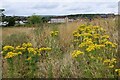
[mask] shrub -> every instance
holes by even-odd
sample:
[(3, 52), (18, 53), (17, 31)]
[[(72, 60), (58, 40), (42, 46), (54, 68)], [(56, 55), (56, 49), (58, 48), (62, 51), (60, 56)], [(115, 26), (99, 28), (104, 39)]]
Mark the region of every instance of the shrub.
[(10, 17), (7, 21), (8, 21), (8, 25), (6, 26), (14, 26), (15, 25), (15, 21), (14, 17)]
[(33, 15), (28, 18), (28, 23), (31, 24), (42, 24), (42, 17), (41, 16)]

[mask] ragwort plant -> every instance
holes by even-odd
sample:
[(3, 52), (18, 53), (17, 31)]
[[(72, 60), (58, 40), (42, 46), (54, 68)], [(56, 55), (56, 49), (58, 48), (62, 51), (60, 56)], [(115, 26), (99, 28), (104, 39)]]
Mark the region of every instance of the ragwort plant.
[[(83, 74), (87, 75), (83, 77), (115, 77), (114, 70), (115, 70), (117, 61), (116, 56), (117, 44), (110, 41), (109, 35), (107, 35), (105, 30), (102, 28), (98, 26), (86, 25), (82, 25), (80, 26), (79, 26), (77, 30), (73, 32), (74, 41), (73, 39), (74, 51), (72, 53), (72, 57), (76, 59), (80, 64), (80, 68), (83, 68)], [(118, 69), (117, 72), (119, 71)], [(106, 74), (103, 73), (105, 72)], [(82, 63), (82, 67), (81, 65)]]
[[(17, 47), (9, 46), (4, 46), (3, 49), (2, 54), (5, 60), (7, 60), (7, 62), (9, 66), (9, 70), (8, 74), (9, 72), (9, 77), (14, 77), (14, 72), (15, 72), (14, 68), (17, 68), (18, 72), (22, 75), (19, 77), (33, 77), (31, 78), (35, 77), (36, 73), (37, 73), (36, 68), (37, 70), (37, 64), (40, 60), (41, 57), (49, 55), (46, 53), (49, 51), (51, 51), (51, 48), (45, 47), (47, 48), (43, 47), (39, 48), (34, 48), (31, 43), (24, 43), (20, 46), (15, 46)], [(20, 71), (20, 68), (22, 68), (22, 71)], [(17, 59), (17, 62), (14, 61)], [(23, 72), (24, 70), (24, 74)]]

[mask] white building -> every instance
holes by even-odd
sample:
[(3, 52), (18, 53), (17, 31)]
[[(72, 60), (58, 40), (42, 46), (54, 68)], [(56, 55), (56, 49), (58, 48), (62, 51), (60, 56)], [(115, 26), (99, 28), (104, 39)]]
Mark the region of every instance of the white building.
[(0, 26), (5, 26), (9, 23), (5, 21), (4, 22), (0, 22)]
[(55, 17), (51, 18), (51, 20), (47, 23), (64, 23), (68, 22), (68, 18), (63, 16), (57, 16), (59, 17)]

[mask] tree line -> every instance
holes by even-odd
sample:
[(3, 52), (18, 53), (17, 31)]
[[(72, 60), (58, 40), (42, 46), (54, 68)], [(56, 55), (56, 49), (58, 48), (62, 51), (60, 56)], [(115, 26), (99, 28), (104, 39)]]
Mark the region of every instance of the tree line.
[(15, 26), (15, 21), (28, 21), (25, 23), (32, 25), (36, 24), (40, 24), (47, 23), (48, 22), (50, 18), (46, 16), (44, 17), (37, 15), (27, 16), (29, 17), (21, 16), (7, 16), (3, 14), (2, 15), (2, 21), (0, 22), (7, 22), (9, 23), (5, 26)]

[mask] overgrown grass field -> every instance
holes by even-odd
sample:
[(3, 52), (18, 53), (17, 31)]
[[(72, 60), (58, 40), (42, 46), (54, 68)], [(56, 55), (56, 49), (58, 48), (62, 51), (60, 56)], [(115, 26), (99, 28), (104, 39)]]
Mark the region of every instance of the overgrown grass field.
[(64, 24), (45, 24), (44, 26), (38, 25), (40, 26), (28, 27), (8, 27), (2, 28), (2, 51), (3, 59), (2, 64), (3, 66), (2, 73), (3, 78), (25, 78), (23, 77), (30, 78), (115, 78), (119, 76), (120, 76), (120, 68), (116, 65), (118, 65), (119, 61), (117, 50), (118, 44), (118, 28), (117, 19), (113, 18), (108, 18), (106, 19), (101, 18), (97, 19), (93, 19), (92, 21), (86, 20), (78, 20), (73, 22), (69, 22)]

